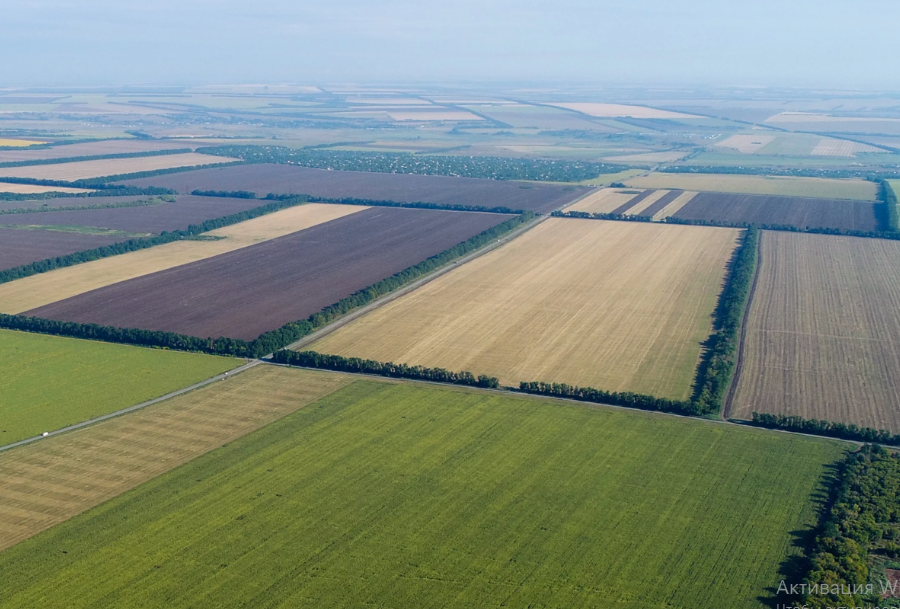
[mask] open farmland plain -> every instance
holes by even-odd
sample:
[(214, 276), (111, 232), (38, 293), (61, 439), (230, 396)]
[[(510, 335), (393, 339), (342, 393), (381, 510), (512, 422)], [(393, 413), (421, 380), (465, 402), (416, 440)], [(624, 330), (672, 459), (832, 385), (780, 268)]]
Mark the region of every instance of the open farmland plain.
[(278, 164), (251, 164), (228, 167), (203, 169), (126, 181), (122, 183), (140, 187), (157, 186), (172, 189), (181, 193), (189, 193), (195, 190), (251, 191), (260, 196), (270, 194), (306, 194), (317, 197), (386, 200), (408, 203), (421, 202), (449, 205), (504, 207), (515, 210), (530, 210), (543, 213), (551, 211), (589, 192), (587, 187), (439, 176), (325, 170)]
[(280, 237), (368, 209), (361, 206), (318, 204), (307, 204), (282, 210), (203, 234), (212, 239), (194, 240), (181, 240), (150, 248), (88, 262), (0, 284), (0, 312), (14, 314), (39, 307), (123, 281), (206, 259)]
[(775, 195), (873, 201), (877, 200), (877, 185), (873, 182), (857, 179), (836, 179), (746, 175), (675, 173), (656, 172), (648, 175), (631, 178), (625, 181), (626, 185), (637, 188), (676, 189), (691, 191), (709, 191), (748, 194)]
[(589, 220), (549, 219), (511, 242), (346, 325), (309, 348), (326, 353), (458, 370), (499, 377), (502, 384), (518, 386), (519, 381), (561, 382), (613, 391), (631, 391), (678, 399), (688, 398), (701, 347), (711, 332), (711, 317), (739, 231), (730, 229)]
[[(779, 566), (796, 553), (792, 535), (813, 525), (817, 509), (813, 499), (827, 466), (847, 450), (840, 443), (668, 417), (410, 385), (357, 381), (261, 429), (0, 553), (0, 607), (102, 607), (343, 606), (441, 607), (507, 606), (756, 608), (777, 587)], [(0, 457), (0, 496), (33, 497), (52, 521), (57, 505), (80, 493), (111, 496), (151, 470), (169, 469), (184, 460), (200, 430), (221, 445), (217, 420), (280, 399), (290, 402), (281, 411), (307, 403), (319, 380), (297, 370), (265, 370), (278, 378), (244, 389), (242, 376), (183, 397), (167, 419), (148, 410), (107, 424)], [(65, 457), (70, 464), (54, 482), (40, 482), (40, 472), (58, 472)], [(188, 423), (189, 430), (174, 435), (172, 422)], [(174, 452), (159, 466), (164, 447)], [(36, 508), (25, 504), (26, 519)]]
[(122, 409), (196, 383), (238, 366), (243, 362), (237, 359), (150, 349), (42, 335), (0, 330), (0, 396), (0, 446)]
[(371, 208), (293, 234), (200, 261), (112, 285), (25, 312), (29, 315), (67, 321), (176, 332), (201, 337), (225, 337), (249, 340), (292, 321), (303, 319), (340, 299), (460, 243), (510, 218), (510, 215), (394, 208)]
[(896, 311), (900, 310), (900, 242), (884, 240), (774, 232), (763, 232), (759, 274), (747, 320), (739, 374), (728, 414), (733, 417), (749, 419), (753, 411), (823, 419), (900, 432), (900, 320)]
[[(274, 367), (258, 366), (231, 378), (131, 413), (84, 428), (0, 453), (0, 551), (107, 500), (291, 412), (348, 383), (349, 377), (328, 373), (288, 371)], [(169, 384), (177, 389), (176, 379), (186, 384), (186, 372), (179, 372)], [(171, 353), (184, 364), (190, 356)]]
[(195, 147), (190, 141), (169, 141), (138, 139), (113, 139), (61, 145), (33, 150), (0, 150), (0, 163), (12, 162), (39, 161), (45, 160), (129, 153), (154, 152), (164, 150), (189, 149)]
[(863, 231), (884, 230), (876, 220), (876, 202), (835, 199), (739, 194), (712, 192), (700, 192), (673, 214), (675, 218), (720, 222), (768, 225), (787, 225), (799, 228), (827, 228)]
[(142, 157), (132, 157), (73, 162), (16, 167), (0, 168), (0, 177), (12, 177), (50, 180), (71, 181), (149, 171), (232, 162), (236, 159), (193, 153), (185, 153)]
[[(112, 244), (127, 238), (114, 235), (103, 235), (47, 230), (33, 230), (6, 228), (0, 228), (0, 271), (46, 259)], [(15, 216), (0, 216), (0, 219), (7, 219)]]

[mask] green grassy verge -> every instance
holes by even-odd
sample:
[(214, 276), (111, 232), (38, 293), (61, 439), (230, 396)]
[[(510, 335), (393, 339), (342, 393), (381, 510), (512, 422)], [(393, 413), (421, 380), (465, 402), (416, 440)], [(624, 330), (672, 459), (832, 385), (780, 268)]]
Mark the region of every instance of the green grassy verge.
[(89, 226), (73, 225), (28, 225), (6, 224), (0, 224), (0, 228), (19, 230), (42, 230), (60, 232), (70, 232), (84, 234), (118, 236), (133, 238), (137, 238), (150, 236), (150, 233), (130, 233), (126, 231)]
[(193, 384), (240, 365), (239, 359), (140, 348), (65, 338), (0, 330), (0, 419), (0, 446), (124, 408)]
[(778, 586), (780, 565), (797, 551), (791, 536), (814, 525), (817, 510), (812, 499), (828, 466), (846, 452), (841, 443), (711, 423), (611, 409), (592, 409), (469, 391), (359, 381), (314, 404), (0, 554), (0, 607), (358, 607), (691, 607), (761, 607)]

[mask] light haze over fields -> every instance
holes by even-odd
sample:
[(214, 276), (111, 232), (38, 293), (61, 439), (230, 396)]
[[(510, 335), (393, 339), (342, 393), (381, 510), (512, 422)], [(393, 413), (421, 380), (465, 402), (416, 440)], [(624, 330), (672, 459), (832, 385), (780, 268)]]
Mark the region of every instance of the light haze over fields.
[(883, 70), (885, 59), (900, 56), (900, 39), (892, 29), (900, 20), (900, 3), (895, 0), (765, 0), (742, 2), (714, 0), (630, 0), (626, 1), (556, 0), (458, 0), (451, 2), (404, 0), (259, 1), (163, 0), (142, 3), (107, 0), (0, 0), (0, 86), (244, 83), (273, 82), (516, 82), (604, 82), (895, 88), (900, 87), (900, 73)]

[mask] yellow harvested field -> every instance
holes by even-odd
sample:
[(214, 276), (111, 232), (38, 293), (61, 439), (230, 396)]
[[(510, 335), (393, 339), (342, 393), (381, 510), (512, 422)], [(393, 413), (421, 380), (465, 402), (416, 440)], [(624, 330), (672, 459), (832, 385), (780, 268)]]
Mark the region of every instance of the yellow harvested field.
[(641, 215), (642, 212), (671, 191), (665, 190), (656, 190), (648, 195), (647, 197), (626, 211), (627, 214), (632, 215)]
[(703, 118), (698, 116), (642, 106), (600, 103), (553, 103), (548, 105), (569, 109), (596, 117), (605, 117), (610, 118), (619, 117), (646, 118), (650, 119), (657, 118), (669, 119), (688, 118)]
[(626, 203), (637, 195), (634, 193), (643, 191), (631, 191), (615, 188), (604, 188), (591, 193), (574, 204), (564, 209), (564, 211), (579, 211), (591, 213), (609, 213), (620, 206)]
[(393, 121), (477, 121), (484, 120), (483, 118), (474, 114), (463, 111), (389, 111), (388, 114)]
[(307, 371), (270, 366), (257, 366), (231, 378), (126, 415), (75, 431), (0, 453), (0, 551), (5, 549), (210, 451), (260, 428), (325, 396), (350, 383), (353, 377), (331, 373)]
[(716, 146), (730, 148), (734, 149), (742, 153), (751, 154), (757, 151), (774, 140), (774, 136), (767, 135), (747, 134), (734, 135), (714, 145)]
[(679, 189), (689, 191), (710, 191), (749, 194), (778, 195), (860, 200), (877, 200), (877, 184), (861, 179), (836, 179), (747, 175), (675, 173), (656, 172), (648, 175), (628, 179), (624, 183), (631, 187), (648, 189), (653, 188)]
[(719, 228), (551, 218), (504, 246), (474, 260), (344, 326), (308, 347), (323, 353), (469, 371), (498, 377), (503, 385), (517, 385), (521, 381), (559, 382), (614, 391), (631, 391), (678, 399), (688, 397), (703, 343), (710, 335), (712, 314), (739, 231)]
[(221, 239), (208, 241), (179, 241), (64, 268), (20, 279), (0, 285), (0, 312), (12, 314), (23, 312), (118, 282), (201, 260), (295, 232), (367, 209), (363, 206), (338, 205), (313, 203), (290, 208), (206, 233)]
[(184, 153), (141, 157), (120, 158), (26, 166), (0, 169), (0, 176), (38, 179), (72, 181), (76, 180), (174, 168), (233, 162), (237, 159), (196, 153)]
[(4, 183), (0, 182), (0, 192), (20, 194), (37, 194), (49, 192), (80, 193), (94, 192), (93, 190), (87, 189), (65, 187), (49, 186), (43, 186), (27, 184), (22, 184)]
[(856, 142), (831, 138), (822, 138), (810, 153), (814, 156), (828, 156), (853, 157), (857, 153), (885, 153), (885, 150), (872, 146)]
[(26, 140), (16, 139), (0, 138), (0, 147), (25, 147), (42, 144), (47, 143), (43, 141)]
[(676, 213), (685, 205), (698, 194), (697, 192), (685, 191), (675, 199), (668, 204), (662, 209), (652, 216), (652, 221), (660, 221)]

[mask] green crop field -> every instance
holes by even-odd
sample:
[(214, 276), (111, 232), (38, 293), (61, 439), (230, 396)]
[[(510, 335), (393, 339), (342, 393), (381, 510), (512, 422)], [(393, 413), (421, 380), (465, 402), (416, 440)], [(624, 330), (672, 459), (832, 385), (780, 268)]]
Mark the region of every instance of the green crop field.
[(797, 551), (791, 534), (806, 529), (816, 517), (815, 495), (827, 465), (842, 457), (846, 444), (680, 418), (406, 384), (358, 381), (309, 406), (56, 527), (0, 553), (0, 607), (417, 607), (611, 607), (646, 608), (761, 607), (777, 586), (780, 564)]
[(142, 348), (51, 336), (0, 330), (0, 446), (124, 408), (190, 385), (240, 365), (242, 361), (229, 358)]

